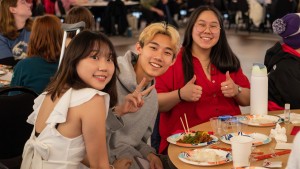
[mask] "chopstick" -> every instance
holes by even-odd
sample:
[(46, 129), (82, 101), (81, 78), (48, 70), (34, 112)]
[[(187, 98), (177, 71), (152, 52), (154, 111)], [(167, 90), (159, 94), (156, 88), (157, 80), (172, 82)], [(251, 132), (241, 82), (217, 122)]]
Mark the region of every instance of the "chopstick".
[(184, 115), (186, 124), (186, 128), (183, 121), (181, 117), (180, 118), (184, 131), (186, 134), (189, 133), (190, 133), (189, 127), (187, 119), (185, 112)]
[(181, 117), (180, 118), (181, 122), (185, 133), (187, 133), (185, 126)]
[(292, 151), (290, 150), (283, 150), (285, 151), (281, 151), (277, 152), (264, 155), (252, 157), (254, 158), (254, 161), (258, 161), (266, 159), (271, 158), (282, 155), (287, 154), (288, 154)]
[(185, 120), (186, 122), (188, 134), (190, 132), (188, 122), (187, 120), (186, 113), (184, 113)]

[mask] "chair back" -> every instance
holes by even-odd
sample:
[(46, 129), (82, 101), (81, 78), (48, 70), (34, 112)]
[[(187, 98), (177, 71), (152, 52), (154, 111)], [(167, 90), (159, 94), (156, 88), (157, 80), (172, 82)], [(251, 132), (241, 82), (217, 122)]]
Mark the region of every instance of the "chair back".
[[(33, 112), (33, 108), (34, 100), (38, 95), (38, 94), (31, 90), (27, 88), (23, 87), (7, 87), (3, 88), (0, 88), (0, 134), (1, 132), (0, 141), (0, 162), (4, 163), (3, 159), (12, 159), (18, 156), (21, 156), (22, 154), (25, 142), (28, 140), (33, 129), (33, 125), (26, 122), (29, 115)], [(12, 93), (16, 92), (19, 94), (13, 95), (9, 95), (10, 91)]]

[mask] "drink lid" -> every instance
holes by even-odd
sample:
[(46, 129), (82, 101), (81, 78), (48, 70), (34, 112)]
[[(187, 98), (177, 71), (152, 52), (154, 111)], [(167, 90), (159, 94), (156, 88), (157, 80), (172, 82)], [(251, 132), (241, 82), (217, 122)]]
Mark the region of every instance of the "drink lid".
[(252, 69), (252, 75), (255, 76), (267, 76), (267, 70), (265, 65), (258, 63), (254, 63)]

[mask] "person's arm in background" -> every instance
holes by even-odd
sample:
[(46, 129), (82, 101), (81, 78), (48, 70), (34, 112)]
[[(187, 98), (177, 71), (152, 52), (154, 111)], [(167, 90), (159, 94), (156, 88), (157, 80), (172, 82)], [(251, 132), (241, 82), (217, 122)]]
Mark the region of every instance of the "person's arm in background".
[(16, 65), (13, 70), (13, 73), (11, 81), (10, 86), (23, 86), (22, 79), (22, 71), (23, 73), (22, 68), (22, 64), (20, 61), (20, 64)]
[[(156, 13), (160, 16), (164, 16), (164, 14), (163, 10), (162, 10), (158, 8), (156, 8), (156, 1), (154, 0), (155, 1), (151, 0), (141, 0), (140, 3), (142, 7)], [(166, 1), (168, 0), (164, 0)]]
[(8, 39), (1, 35), (0, 36), (0, 64), (8, 65), (13, 66), (18, 62), (14, 59), (11, 48), (8, 45)]

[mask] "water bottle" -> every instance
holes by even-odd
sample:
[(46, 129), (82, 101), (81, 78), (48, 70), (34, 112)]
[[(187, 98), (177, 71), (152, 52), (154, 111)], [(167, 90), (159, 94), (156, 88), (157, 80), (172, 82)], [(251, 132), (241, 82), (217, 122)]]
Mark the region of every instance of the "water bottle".
[(288, 104), (285, 104), (284, 117), (284, 123), (286, 124), (290, 123), (290, 104), (286, 103)]
[(254, 64), (253, 65), (251, 79), (250, 102), (251, 112), (249, 113), (254, 114), (258, 114), (263, 115), (267, 114), (268, 110), (268, 83), (267, 70), (265, 66), (266, 65), (256, 63)]

